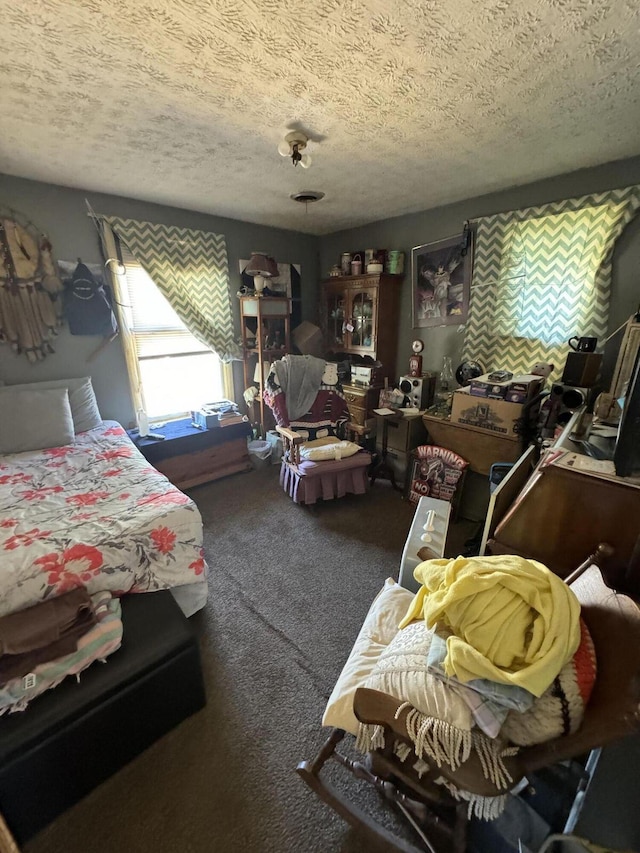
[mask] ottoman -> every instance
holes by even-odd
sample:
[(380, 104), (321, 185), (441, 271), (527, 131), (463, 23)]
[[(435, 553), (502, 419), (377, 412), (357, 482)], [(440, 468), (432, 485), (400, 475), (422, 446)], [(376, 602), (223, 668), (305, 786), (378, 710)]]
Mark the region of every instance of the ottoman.
[(372, 461), (369, 453), (360, 452), (342, 459), (317, 462), (303, 459), (297, 466), (290, 465), (284, 458), (281, 464), (280, 481), (283, 488), (296, 503), (312, 505), (320, 498), (326, 501), (349, 494), (363, 495), (368, 489), (367, 470)]
[(123, 646), (108, 658), (106, 665), (96, 662), (83, 673), (79, 683), (71, 677), (34, 700), (25, 711), (0, 718), (0, 809), (17, 841), (23, 843), (181, 721), (203, 707), (206, 702), (197, 640), (188, 621), (167, 589), (157, 592), (124, 596), (122, 600)]

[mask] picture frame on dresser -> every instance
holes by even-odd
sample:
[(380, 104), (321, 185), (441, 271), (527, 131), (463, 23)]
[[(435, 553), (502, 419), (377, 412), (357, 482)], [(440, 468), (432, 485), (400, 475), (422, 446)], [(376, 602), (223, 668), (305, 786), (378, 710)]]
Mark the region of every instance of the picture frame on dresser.
[(411, 251), (412, 307), (413, 328), (422, 328), (465, 323), (468, 315), (473, 259), (473, 231), (465, 227), (463, 234), (414, 247)]

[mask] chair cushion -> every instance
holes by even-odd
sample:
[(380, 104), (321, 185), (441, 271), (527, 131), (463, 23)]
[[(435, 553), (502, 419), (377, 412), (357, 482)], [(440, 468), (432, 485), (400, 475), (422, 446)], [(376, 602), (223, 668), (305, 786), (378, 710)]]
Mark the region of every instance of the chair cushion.
[(327, 437), (315, 439), (314, 441), (305, 442), (300, 448), (300, 455), (302, 459), (315, 461), (340, 460), (357, 454), (361, 448), (358, 444), (350, 441), (327, 436)]
[(356, 689), (364, 685), (375, 666), (382, 651), (386, 648), (398, 631), (398, 626), (413, 598), (412, 593), (400, 586), (389, 577), (372, 603), (353, 647), (331, 694), (323, 716), (322, 725), (344, 729), (357, 737), (359, 723), (353, 712), (353, 700)]
[(349, 457), (338, 460), (326, 460), (317, 462), (312, 460), (303, 460), (295, 468), (301, 476), (313, 476), (342, 471), (354, 468), (369, 466), (371, 459), (370, 454), (364, 451), (362, 451)]

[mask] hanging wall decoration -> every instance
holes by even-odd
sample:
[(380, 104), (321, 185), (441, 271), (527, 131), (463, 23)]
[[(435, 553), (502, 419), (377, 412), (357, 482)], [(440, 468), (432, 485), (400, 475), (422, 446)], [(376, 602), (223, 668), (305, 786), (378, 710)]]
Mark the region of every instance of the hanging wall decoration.
[(79, 257), (77, 261), (59, 261), (58, 265), (64, 284), (64, 313), (71, 335), (96, 336), (112, 337), (118, 330), (117, 322), (112, 307), (111, 291), (104, 279), (104, 272), (102, 266), (97, 264), (84, 264)]
[(0, 343), (6, 343), (18, 354), (24, 354), (31, 363), (44, 359), (46, 355), (55, 352), (50, 340), (57, 334), (62, 318), (62, 283), (58, 277), (52, 257), (52, 248), (48, 238), (29, 222), (22, 224), (14, 218), (0, 218)]
[(413, 328), (421, 328), (466, 323), (468, 309), (473, 257), (473, 234), (466, 223), (462, 235), (457, 236), (412, 248), (412, 257)]

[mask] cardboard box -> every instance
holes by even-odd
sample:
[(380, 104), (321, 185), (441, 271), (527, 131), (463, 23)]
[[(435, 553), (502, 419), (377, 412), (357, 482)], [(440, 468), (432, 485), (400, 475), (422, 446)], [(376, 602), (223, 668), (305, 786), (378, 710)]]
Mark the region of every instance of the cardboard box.
[(324, 350), (323, 337), (321, 329), (308, 321), (304, 321), (294, 329), (291, 334), (293, 342), (301, 354), (321, 357)]
[(454, 392), (452, 405), (451, 422), (474, 427), (493, 434), (514, 438), (518, 435), (514, 428), (515, 423), (522, 415), (522, 403), (509, 402), (502, 400), (487, 398), (480, 399), (470, 393), (469, 389), (465, 387)]
[(510, 402), (525, 402), (537, 393), (543, 381), (543, 377), (530, 374), (520, 374), (502, 382), (492, 382), (489, 378), (489, 374), (485, 374), (470, 381), (470, 392), (472, 396), (486, 397), (494, 399), (504, 399)]
[(494, 382), (489, 379), (489, 374), (485, 374), (473, 379), (472, 378), (469, 388), (470, 394), (474, 396), (489, 398), (504, 399), (506, 393), (512, 380), (506, 380), (502, 382)]
[(530, 399), (541, 390), (544, 381), (543, 377), (531, 374), (513, 376), (505, 395), (505, 401), (512, 402), (523, 403)]

